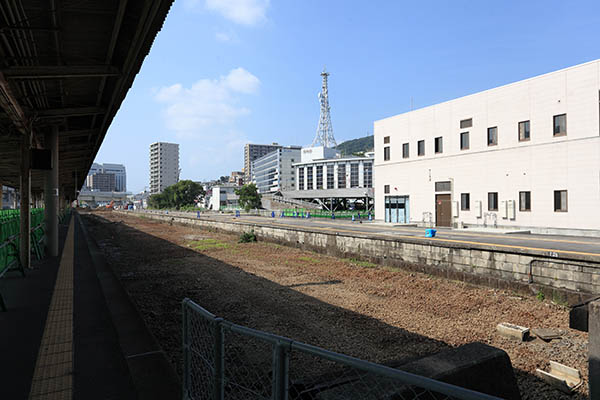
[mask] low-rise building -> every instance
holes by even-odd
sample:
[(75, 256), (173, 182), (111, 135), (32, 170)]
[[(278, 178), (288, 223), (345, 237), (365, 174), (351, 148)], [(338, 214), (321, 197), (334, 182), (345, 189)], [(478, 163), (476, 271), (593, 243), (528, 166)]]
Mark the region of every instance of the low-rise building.
[(222, 185), (220, 186), (214, 186), (212, 189), (212, 194), (210, 197), (209, 209), (216, 210), (235, 209), (239, 207), (239, 196), (235, 194), (235, 190), (239, 188), (239, 186), (233, 185)]
[(486, 226), (526, 228), (534, 232), (600, 231), (600, 179), (600, 59), (381, 120), (374, 122), (376, 217), (390, 223), (421, 223), (442, 226)]

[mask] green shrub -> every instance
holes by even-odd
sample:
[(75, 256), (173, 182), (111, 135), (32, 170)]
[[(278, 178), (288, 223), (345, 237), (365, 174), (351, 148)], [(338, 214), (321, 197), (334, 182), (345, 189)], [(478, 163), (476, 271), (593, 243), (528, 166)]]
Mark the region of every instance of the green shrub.
[(249, 232), (244, 232), (240, 237), (238, 242), (241, 243), (245, 243), (256, 242), (257, 240), (257, 238), (253, 230)]
[(536, 298), (540, 301), (544, 301), (545, 297), (544, 293), (541, 290), (537, 292)]

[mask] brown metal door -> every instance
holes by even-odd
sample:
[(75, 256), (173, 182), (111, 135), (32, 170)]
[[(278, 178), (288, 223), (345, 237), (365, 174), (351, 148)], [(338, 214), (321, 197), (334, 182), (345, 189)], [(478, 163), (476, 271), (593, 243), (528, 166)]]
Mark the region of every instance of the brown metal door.
[(451, 227), (451, 198), (450, 194), (436, 194), (436, 226), (445, 227)]

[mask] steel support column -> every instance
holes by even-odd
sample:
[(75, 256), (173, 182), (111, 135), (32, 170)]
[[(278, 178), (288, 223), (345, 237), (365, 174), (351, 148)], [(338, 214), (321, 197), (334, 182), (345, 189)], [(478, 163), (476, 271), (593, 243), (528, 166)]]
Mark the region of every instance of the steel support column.
[(30, 268), (31, 254), (30, 231), (30, 208), (31, 186), (30, 157), (30, 142), (29, 135), (23, 135), (21, 150), (21, 159), (20, 190), (20, 259), (23, 268)]
[(46, 134), (45, 141), (46, 148), (51, 151), (51, 170), (46, 171), (44, 196), (45, 206), (46, 243), (49, 255), (52, 257), (58, 256), (58, 234), (59, 184), (59, 141), (58, 128), (54, 126), (51, 133)]

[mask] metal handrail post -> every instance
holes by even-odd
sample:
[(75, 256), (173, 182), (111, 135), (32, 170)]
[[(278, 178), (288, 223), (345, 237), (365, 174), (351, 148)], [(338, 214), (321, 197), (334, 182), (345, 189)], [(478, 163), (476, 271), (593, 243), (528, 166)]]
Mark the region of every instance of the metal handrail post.
[(215, 318), (214, 323), (214, 359), (215, 363), (214, 374), (214, 400), (224, 400), (224, 387), (225, 383), (224, 374), (224, 365), (225, 361), (224, 346), (224, 331), (221, 322), (224, 320), (221, 318)]
[(288, 400), (289, 384), (289, 343), (287, 346), (280, 342), (274, 345), (273, 353), (272, 368), (273, 379), (272, 398), (275, 400)]
[(186, 301), (182, 301), (182, 308), (183, 330), (182, 334), (183, 350), (183, 358), (184, 362), (183, 367), (183, 378), (182, 382), (183, 386), (182, 390), (183, 398), (185, 400), (189, 398), (189, 384), (191, 372), (189, 358), (190, 360), (189, 349), (190, 344), (189, 337), (189, 324), (188, 317), (189, 319), (188, 308), (186, 305)]

